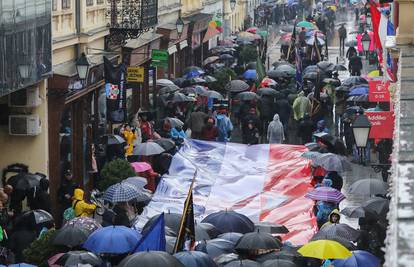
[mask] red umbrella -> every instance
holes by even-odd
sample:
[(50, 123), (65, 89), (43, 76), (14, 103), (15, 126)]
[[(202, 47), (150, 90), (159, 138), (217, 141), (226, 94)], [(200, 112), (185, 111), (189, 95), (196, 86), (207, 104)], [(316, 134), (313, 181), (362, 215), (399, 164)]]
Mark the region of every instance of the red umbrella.
[(251, 27), (246, 30), (246, 31), (251, 33), (256, 34), (258, 29), (257, 27)]

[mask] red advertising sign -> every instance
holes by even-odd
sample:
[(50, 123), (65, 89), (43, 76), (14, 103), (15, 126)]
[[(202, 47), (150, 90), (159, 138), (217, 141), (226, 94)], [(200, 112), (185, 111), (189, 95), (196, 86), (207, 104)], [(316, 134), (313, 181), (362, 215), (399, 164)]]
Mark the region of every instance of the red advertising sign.
[(389, 88), (390, 83), (389, 81), (377, 80), (373, 80), (369, 81), (369, 93), (368, 98), (369, 102), (388, 102), (390, 101), (390, 97)]
[(393, 138), (394, 124), (394, 113), (389, 111), (381, 111), (377, 112), (365, 112), (365, 114), (368, 118), (368, 119), (371, 123), (371, 128), (369, 138), (372, 139), (376, 139)]

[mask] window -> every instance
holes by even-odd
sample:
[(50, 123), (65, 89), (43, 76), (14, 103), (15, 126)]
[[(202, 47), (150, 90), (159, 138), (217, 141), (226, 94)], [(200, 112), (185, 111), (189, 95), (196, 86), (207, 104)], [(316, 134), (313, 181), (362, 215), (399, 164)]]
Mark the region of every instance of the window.
[(70, 9), (71, 7), (71, 0), (62, 0), (62, 9)]
[(53, 0), (52, 3), (52, 11), (56, 11), (57, 9), (57, 0)]
[(93, 6), (94, 2), (93, 0), (86, 0), (86, 6)]
[(104, 4), (104, 0), (97, 0), (97, 4)]

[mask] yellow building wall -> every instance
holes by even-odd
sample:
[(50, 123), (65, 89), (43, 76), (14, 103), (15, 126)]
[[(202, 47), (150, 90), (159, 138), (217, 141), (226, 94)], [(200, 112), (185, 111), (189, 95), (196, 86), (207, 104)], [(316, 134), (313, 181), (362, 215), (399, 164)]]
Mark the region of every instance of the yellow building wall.
[[(40, 135), (34, 136), (12, 136), (8, 134), (8, 126), (0, 126), (0, 170), (11, 164), (16, 163), (22, 163), (29, 166), (29, 171), (33, 173), (36, 172), (40, 172), (48, 175), (48, 139), (47, 128), (48, 130), (46, 87), (46, 81), (44, 81), (39, 83), (39, 90), (42, 101), (41, 105), (35, 108), (30, 109), (14, 108), (12, 114), (22, 114), (16, 111), (31, 111), (30, 114), (37, 114), (40, 118), (42, 131)], [(8, 103), (8, 96), (0, 98), (1, 103)]]

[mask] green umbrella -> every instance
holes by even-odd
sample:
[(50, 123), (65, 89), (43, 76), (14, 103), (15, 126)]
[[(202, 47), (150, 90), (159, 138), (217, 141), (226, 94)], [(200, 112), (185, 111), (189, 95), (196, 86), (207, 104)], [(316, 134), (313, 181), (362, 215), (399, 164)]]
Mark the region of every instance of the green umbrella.
[(262, 30), (260, 31), (258, 31), (257, 34), (263, 37), (269, 36), (268, 35), (268, 31)]
[(316, 27), (315, 26), (313, 23), (306, 21), (302, 21), (298, 23), (297, 22), (297, 27), (303, 27), (312, 29)]

